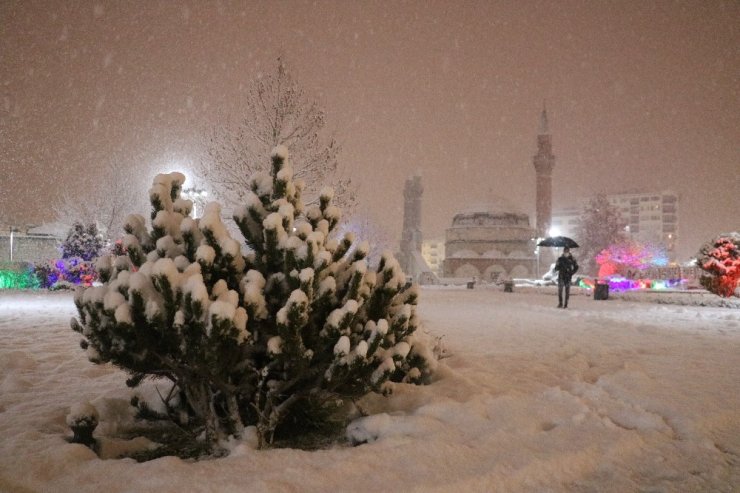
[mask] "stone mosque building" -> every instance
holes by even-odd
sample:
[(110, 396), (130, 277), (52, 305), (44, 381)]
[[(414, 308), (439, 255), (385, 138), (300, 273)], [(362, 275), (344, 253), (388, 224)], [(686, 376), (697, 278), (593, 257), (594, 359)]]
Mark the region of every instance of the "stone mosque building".
[(444, 277), (465, 278), (475, 278), (488, 281), (510, 278), (531, 277), (535, 271), (536, 265), (533, 241), (535, 230), (530, 226), (529, 217), (501, 198), (497, 201), (470, 208), (460, 212), (454, 216), (451, 227), (446, 230), (445, 243)]
[[(536, 175), (536, 225), (531, 225), (529, 216), (507, 201), (499, 199), (462, 210), (453, 217), (452, 224), (445, 232), (445, 255), (441, 275), (446, 278), (475, 278), (488, 281), (510, 278), (532, 278), (538, 274), (538, 260), (535, 254), (536, 239), (545, 237), (550, 228), (552, 212), (552, 172), (555, 162), (546, 111), (543, 107), (537, 139), (537, 153), (533, 158)], [(404, 271), (421, 283), (432, 274), (421, 255), (421, 200), (422, 188), (420, 178), (415, 177), (407, 181), (405, 189), (404, 226), (399, 257)]]
[(536, 175), (536, 226), (531, 225), (529, 216), (505, 200), (498, 199), (494, 202), (464, 210), (454, 216), (451, 227), (446, 230), (445, 247), (446, 256), (443, 268), (443, 277), (474, 278), (491, 281), (508, 278), (531, 278), (538, 275), (538, 260), (535, 253), (536, 239), (545, 237), (550, 227), (552, 210), (552, 171), (554, 167), (555, 157), (552, 153), (552, 146), (546, 111), (543, 107), (537, 141), (538, 152), (533, 158)]

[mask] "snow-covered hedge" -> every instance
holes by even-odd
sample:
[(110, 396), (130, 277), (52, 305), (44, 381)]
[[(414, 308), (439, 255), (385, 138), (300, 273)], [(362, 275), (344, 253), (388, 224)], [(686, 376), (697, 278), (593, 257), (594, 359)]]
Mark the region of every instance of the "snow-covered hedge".
[(740, 233), (735, 232), (721, 235), (702, 246), (697, 257), (697, 265), (707, 273), (701, 277), (701, 284), (711, 292), (723, 297), (735, 296), (740, 298)]
[(332, 190), (324, 189), (317, 205), (306, 208), (301, 200), (302, 182), (293, 179), (285, 147), (273, 150), (271, 173), (253, 177), (247, 199), (234, 218), (245, 238), (248, 254), (244, 255), (241, 243), (232, 237), (221, 218), (221, 208), (216, 202), (207, 205), (202, 219), (191, 218), (192, 203), (179, 197), (185, 177), (179, 173), (157, 175), (149, 193), (153, 208), (150, 228), (140, 214), (127, 217), (123, 242), (127, 256), (101, 256), (96, 266), (104, 285), (78, 290), (75, 299), (80, 318), (71, 320), (73, 329), (81, 333), (90, 360), (97, 363), (110, 362), (130, 373), (131, 387), (148, 377), (170, 379), (179, 393), (181, 422), (186, 409), (190, 427), (204, 426), (206, 441), (211, 448), (228, 435), (243, 435), (245, 427), (255, 426), (261, 445), (271, 442), (273, 435), (298, 403), (309, 401), (315, 406), (380, 390), (389, 381), (419, 383), (427, 379), (434, 359), (429, 348), (417, 338), (416, 287), (406, 288), (406, 278), (392, 254), (384, 254), (376, 270), (370, 270), (366, 261), (368, 243), (356, 241), (351, 233), (337, 239), (332, 235), (340, 219), (340, 210), (332, 204)]

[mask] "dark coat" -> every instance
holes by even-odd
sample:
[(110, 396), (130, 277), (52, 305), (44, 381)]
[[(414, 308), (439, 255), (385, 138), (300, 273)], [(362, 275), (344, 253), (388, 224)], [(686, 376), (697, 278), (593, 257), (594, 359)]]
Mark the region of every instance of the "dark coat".
[(558, 277), (559, 281), (570, 283), (572, 276), (577, 272), (579, 267), (574, 257), (570, 255), (562, 254), (557, 260), (554, 271), (558, 272)]

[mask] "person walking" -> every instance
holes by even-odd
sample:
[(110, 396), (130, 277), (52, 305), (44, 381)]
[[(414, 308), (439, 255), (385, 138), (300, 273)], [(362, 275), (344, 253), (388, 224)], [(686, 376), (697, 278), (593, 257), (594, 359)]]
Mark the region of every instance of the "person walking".
[(558, 273), (558, 299), (559, 301), (558, 308), (567, 308), (570, 291), (570, 286), (573, 274), (575, 274), (579, 267), (576, 260), (572, 255), (569, 248), (565, 247), (561, 256), (557, 259), (554, 271)]

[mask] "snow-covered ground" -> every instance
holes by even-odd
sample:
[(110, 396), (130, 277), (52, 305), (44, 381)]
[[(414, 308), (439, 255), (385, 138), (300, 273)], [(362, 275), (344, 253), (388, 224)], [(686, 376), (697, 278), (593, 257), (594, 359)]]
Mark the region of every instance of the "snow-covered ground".
[(367, 400), (365, 408), (375, 414), (351, 425), (354, 435), (369, 437), (371, 443), (314, 451), (280, 449), (257, 451), (238, 443), (229, 457), (190, 463), (170, 456), (145, 463), (99, 458), (84, 446), (67, 443), (66, 415), (73, 404), (90, 399), (100, 412), (101, 424), (96, 432), (106, 457), (142, 443), (114, 440), (115, 430), (129, 419), (124, 374), (112, 368), (88, 363), (68, 322), (75, 313), (70, 293), (0, 293), (0, 492), (301, 492), (346, 491), (490, 492), (497, 491), (572, 492), (727, 492), (740, 490), (740, 309), (734, 308), (684, 306), (620, 300), (596, 301), (584, 295), (574, 295), (569, 310), (557, 310), (554, 294), (520, 290), (512, 294), (492, 289), (423, 289), (419, 310), (426, 330), (443, 338), (449, 353), (435, 383), (425, 387), (399, 386), (392, 397)]

